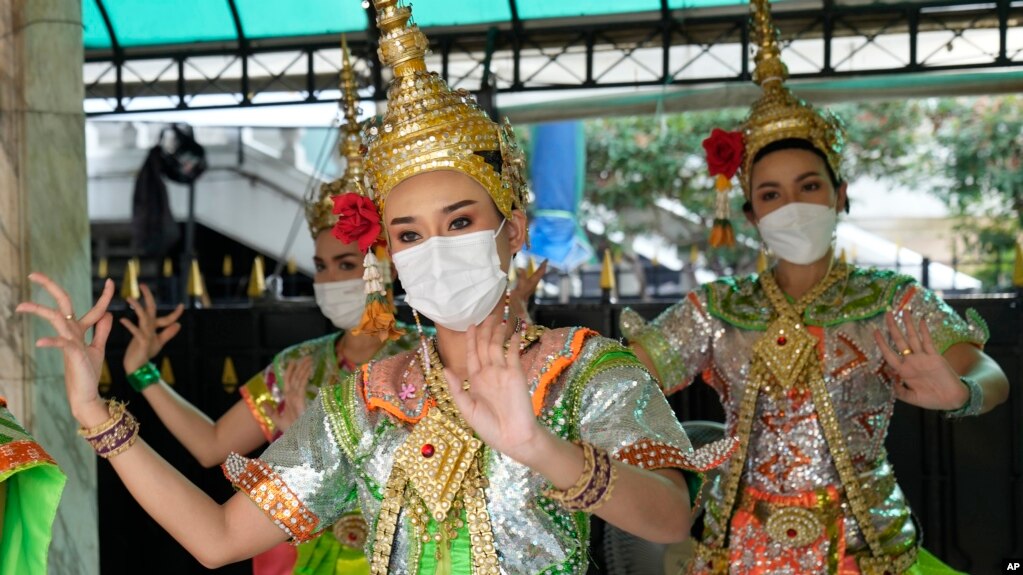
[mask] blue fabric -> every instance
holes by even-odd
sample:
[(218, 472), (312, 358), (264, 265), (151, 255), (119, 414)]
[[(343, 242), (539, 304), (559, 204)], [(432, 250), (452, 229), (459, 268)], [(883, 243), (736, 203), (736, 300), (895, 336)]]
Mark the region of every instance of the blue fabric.
[(568, 271), (592, 259), (594, 253), (579, 224), (578, 212), (583, 190), (585, 162), (585, 144), (581, 121), (540, 124), (533, 129), (531, 167), (531, 180), (535, 198), (530, 227), (531, 245), (527, 253), (540, 260), (548, 260), (550, 266), (563, 271)]

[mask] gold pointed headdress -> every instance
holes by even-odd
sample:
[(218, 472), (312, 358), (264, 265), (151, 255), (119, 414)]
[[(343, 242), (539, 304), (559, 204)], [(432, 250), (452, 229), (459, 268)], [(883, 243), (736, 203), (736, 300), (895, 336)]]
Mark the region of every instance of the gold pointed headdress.
[(428, 40), (418, 26), (411, 22), (411, 7), (401, 5), (400, 0), (374, 0), (380, 37), (378, 54), (382, 63), (392, 68), (395, 76), (388, 90), (388, 107), (384, 118), (368, 129), (367, 172), (375, 200), (382, 214), (387, 195), (398, 183), (417, 174), (440, 170), (459, 171), (473, 178), (487, 190), (504, 216), (509, 218), (513, 209), (524, 209), (527, 199), (523, 156), (509, 123), (497, 124), (477, 105), (474, 97), (464, 89), (452, 90), (438, 74), (426, 71), (425, 56), (429, 49)]
[(351, 64), (346, 41), (342, 35), (342, 68), (340, 76), (340, 86), (342, 97), (340, 104), (344, 112), (345, 122), (340, 131), (339, 151), (346, 160), (345, 170), (341, 177), (320, 186), (318, 195), (307, 203), (306, 213), (310, 231), (314, 239), (321, 232), (332, 228), (338, 218), (334, 213), (334, 196), (352, 192), (367, 196), (364, 184), (365, 176), (361, 130), (358, 120), (358, 94), (354, 71)]
[(751, 0), (751, 26), (758, 46), (752, 80), (763, 89), (763, 94), (752, 106), (742, 129), (745, 142), (745, 151), (739, 173), (745, 195), (749, 198), (752, 163), (758, 152), (771, 143), (787, 139), (805, 139), (825, 155), (828, 164), (837, 179), (842, 180), (841, 163), (844, 144), (844, 129), (839, 118), (827, 111), (819, 111), (810, 104), (794, 95), (784, 82), (788, 79), (788, 68), (781, 59), (778, 30), (774, 25), (768, 0)]
[(341, 128), (339, 150), (346, 159), (345, 171), (341, 177), (320, 187), (318, 199), (307, 206), (308, 221), (314, 238), (323, 230), (330, 229), (338, 240), (347, 243), (357, 243), (364, 255), (364, 273), (366, 305), (359, 325), (352, 329), (354, 335), (366, 334), (378, 337), (382, 340), (395, 339), (403, 333), (397, 326), (392, 302), (388, 292), (390, 264), (384, 249), (378, 250), (380, 226), (378, 213), (365, 186), (364, 148), (358, 116), (356, 79), (345, 39), (342, 35), (341, 104), (345, 117), (345, 123)]
[(828, 165), (838, 180), (842, 180), (841, 163), (844, 144), (844, 129), (839, 118), (826, 111), (819, 111), (810, 104), (794, 95), (785, 83), (789, 76), (787, 67), (781, 58), (778, 31), (773, 22), (768, 0), (750, 0), (750, 26), (757, 49), (754, 59), (753, 81), (762, 88), (762, 94), (753, 104), (739, 132), (727, 132), (715, 129), (710, 137), (703, 142), (712, 176), (717, 176), (717, 198), (714, 224), (710, 242), (712, 246), (734, 245), (734, 233), (729, 222), (728, 193), (731, 178), (737, 174), (746, 199), (750, 199), (752, 166), (757, 154), (768, 145), (782, 140), (795, 139), (807, 141), (824, 155)]

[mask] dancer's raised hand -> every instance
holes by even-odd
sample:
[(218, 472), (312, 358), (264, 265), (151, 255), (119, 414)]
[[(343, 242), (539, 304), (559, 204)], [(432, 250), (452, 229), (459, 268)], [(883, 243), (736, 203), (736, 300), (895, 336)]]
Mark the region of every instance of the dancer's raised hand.
[[(54, 308), (30, 301), (19, 304), (15, 310), (19, 313), (32, 314), (48, 322), (56, 332), (56, 336), (42, 337), (36, 341), (37, 347), (61, 348), (64, 358), (65, 382), (68, 401), (73, 415), (84, 427), (92, 427), (106, 420), (109, 413), (97, 390), (105, 353), (105, 345), (111, 329), (112, 316), (106, 311), (114, 293), (114, 283), (108, 279), (100, 297), (94, 306), (80, 318), (76, 318), (70, 298), (64, 289), (44, 274), (36, 272), (29, 275), (29, 279), (46, 290), (57, 301)], [(86, 343), (86, 332), (94, 327), (91, 342)]]
[(167, 342), (180, 333), (181, 325), (178, 321), (185, 309), (181, 303), (169, 315), (157, 316), (156, 304), (149, 287), (144, 284), (140, 286), (143, 298), (142, 303), (134, 298), (126, 299), (137, 315), (137, 324), (126, 318), (121, 318), (120, 322), (133, 336), (125, 351), (123, 362), (125, 373), (130, 374), (139, 369), (159, 353)]

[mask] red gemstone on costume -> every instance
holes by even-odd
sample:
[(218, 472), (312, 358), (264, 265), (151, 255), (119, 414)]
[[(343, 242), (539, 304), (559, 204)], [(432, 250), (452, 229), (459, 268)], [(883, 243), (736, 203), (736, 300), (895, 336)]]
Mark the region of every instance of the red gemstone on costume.
[(421, 453), (424, 458), (431, 458), (435, 453), (435, 447), (431, 444), (424, 444), (421, 449)]
[(356, 534), (354, 533), (349, 533), (347, 539), (348, 537), (348, 540), (353, 542), (357, 540), (358, 538)]
[(797, 531), (793, 528), (789, 528), (786, 533), (789, 538), (793, 538), (797, 536)]
[(785, 346), (787, 343), (787, 338), (784, 336), (779, 336), (776, 341), (779, 346)]

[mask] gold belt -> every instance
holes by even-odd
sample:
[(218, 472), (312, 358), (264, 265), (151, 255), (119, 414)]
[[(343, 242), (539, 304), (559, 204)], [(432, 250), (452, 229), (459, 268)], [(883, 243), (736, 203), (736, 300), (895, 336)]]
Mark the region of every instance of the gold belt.
[[(787, 547), (800, 547), (815, 542), (822, 534), (837, 535), (829, 529), (842, 519), (841, 506), (841, 494), (820, 489), (815, 493), (816, 503), (812, 506), (788, 505), (758, 498), (742, 490), (737, 507), (751, 514), (761, 523), (771, 539)], [(874, 557), (867, 552), (851, 554), (855, 558), (862, 575), (894, 575), (906, 572), (915, 564), (918, 550), (915, 546), (899, 554)], [(725, 575), (729, 573), (730, 558), (728, 548), (712, 547), (695, 540), (695, 555), (706, 568), (705, 572), (711, 575)]]
[(802, 547), (812, 543), (825, 533), (831, 534), (832, 528), (841, 515), (840, 508), (841, 494), (821, 489), (814, 492), (815, 504), (811, 506), (788, 505), (754, 497), (744, 490), (740, 496), (738, 508), (752, 514), (764, 527), (765, 531), (772, 540), (786, 547)]
[[(896, 575), (907, 572), (916, 562), (919, 549), (915, 546), (900, 554), (874, 558), (866, 554), (857, 553), (853, 555), (856, 559), (861, 575)], [(707, 569), (703, 572), (709, 575), (728, 575), (730, 562), (729, 549), (712, 547), (695, 540), (695, 555)]]

